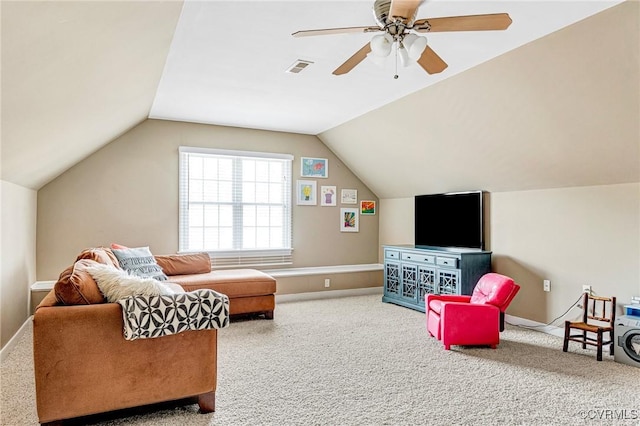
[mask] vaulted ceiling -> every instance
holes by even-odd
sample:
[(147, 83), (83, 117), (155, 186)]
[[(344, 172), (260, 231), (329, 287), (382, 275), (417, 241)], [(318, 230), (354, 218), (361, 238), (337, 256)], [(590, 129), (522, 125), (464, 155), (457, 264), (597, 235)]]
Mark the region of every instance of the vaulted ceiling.
[[(346, 76), (334, 77), (330, 72), (370, 39), (366, 33), (297, 39), (289, 35), (296, 30), (374, 24), (369, 1), (296, 1), (121, 2), (1, 1), (2, 46), (2, 179), (36, 189), (148, 117), (317, 135), (382, 198), (432, 191), (466, 189), (511, 190), (638, 181), (638, 71), (638, 3), (632, 0), (613, 8), (620, 1), (485, 1), (431, 0), (422, 4), (417, 17), (509, 12), (514, 22), (507, 31), (429, 34), (429, 44), (450, 65), (443, 73), (429, 75), (416, 66), (401, 69), (395, 81), (392, 61), (380, 68), (366, 60)], [(298, 58), (314, 62), (299, 75), (284, 73)]]

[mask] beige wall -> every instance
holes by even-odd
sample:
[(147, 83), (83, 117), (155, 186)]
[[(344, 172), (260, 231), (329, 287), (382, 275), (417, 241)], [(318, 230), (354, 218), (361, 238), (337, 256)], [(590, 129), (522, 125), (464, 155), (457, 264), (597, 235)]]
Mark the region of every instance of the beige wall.
[(398, 198), (396, 199), (380, 199), (380, 237), (379, 260), (381, 264), (384, 258), (383, 255), (382, 245), (387, 244), (414, 244), (414, 198)]
[[(512, 314), (543, 322), (550, 321), (565, 311), (580, 295), (583, 285), (591, 285), (596, 294), (617, 296), (620, 304), (629, 302), (631, 295), (640, 295), (640, 183), (616, 185), (499, 193), (491, 193), (491, 248), (494, 253), (493, 266), (497, 271), (517, 277), (522, 286), (521, 294), (513, 302)], [(542, 290), (542, 279), (551, 280), (551, 291), (547, 293)]]
[[(62, 269), (70, 264), (82, 248), (118, 242), (130, 246), (149, 245), (153, 253), (172, 253), (178, 251), (178, 146), (187, 146), (288, 153), (294, 155), (293, 180), (300, 179), (300, 156), (329, 158), (329, 178), (317, 179), (319, 191), (321, 185), (337, 185), (338, 192), (343, 188), (357, 188), (359, 199), (378, 199), (317, 137), (313, 136), (155, 120), (148, 120), (75, 166), (38, 191), (37, 273), (39, 280), (55, 279)], [(360, 217), (360, 233), (340, 233), (339, 228), (339, 210), (341, 206), (339, 201), (337, 207), (293, 206), (293, 267), (376, 263), (378, 258), (378, 215)], [(301, 279), (300, 287), (288, 290), (308, 291)], [(382, 285), (379, 279), (370, 285)]]
[[(580, 295), (583, 285), (591, 285), (596, 294), (617, 296), (620, 305), (628, 301), (632, 295), (640, 295), (640, 183), (511, 192), (495, 192), (488, 195), (487, 222), (487, 248), (493, 252), (492, 263), (493, 270), (513, 277), (523, 287), (509, 309), (509, 314), (545, 323), (554, 319), (571, 306)], [(413, 207), (413, 198), (381, 200), (380, 243), (413, 243)], [(542, 290), (542, 279), (551, 280), (551, 291), (547, 293)]]
[(1, 253), (0, 310), (0, 346), (4, 346), (18, 330), (29, 316), (29, 287), (35, 280), (36, 207), (37, 198), (36, 191), (2, 180), (1, 185)]

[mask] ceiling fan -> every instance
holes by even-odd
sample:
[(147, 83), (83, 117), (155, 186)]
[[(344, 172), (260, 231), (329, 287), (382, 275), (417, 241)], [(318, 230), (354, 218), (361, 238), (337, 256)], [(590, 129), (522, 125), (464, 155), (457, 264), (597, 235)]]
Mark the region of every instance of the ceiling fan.
[[(427, 45), (426, 37), (420, 37), (414, 33), (461, 31), (472, 31), (505, 30), (513, 22), (507, 13), (416, 19), (416, 12), (423, 0), (375, 0), (373, 8), (374, 17), (378, 26), (365, 26), (308, 30), (297, 31), (291, 35), (297, 37), (351, 33), (383, 33), (376, 36), (341, 65), (333, 71), (333, 75), (341, 75), (349, 72), (367, 57), (377, 61), (389, 55), (394, 44), (396, 55), (396, 67), (398, 57), (403, 65), (407, 65), (410, 59), (416, 61), (427, 73), (432, 74), (441, 72), (449, 66)], [(394, 78), (398, 78), (397, 71)]]

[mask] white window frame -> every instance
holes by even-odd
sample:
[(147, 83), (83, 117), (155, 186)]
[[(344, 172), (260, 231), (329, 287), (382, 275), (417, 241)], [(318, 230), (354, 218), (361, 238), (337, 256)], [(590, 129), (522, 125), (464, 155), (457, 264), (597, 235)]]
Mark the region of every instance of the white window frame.
[[(188, 250), (189, 222), (189, 165), (188, 160), (190, 154), (221, 156), (225, 156), (235, 159), (247, 158), (281, 160), (285, 166), (284, 174), (285, 184), (283, 199), (284, 212), (283, 217), (283, 227), (285, 247), (270, 249), (242, 249), (242, 220), (238, 215), (234, 215), (234, 248), (229, 250), (205, 249), (211, 255), (213, 266), (230, 267), (242, 265), (249, 266), (291, 264), (292, 240), (291, 236), (292, 224), (292, 208), (291, 195), (292, 167), (293, 155), (287, 154), (203, 148), (180, 146), (179, 151), (179, 252), (183, 253), (203, 250)], [(242, 187), (242, 180), (234, 181), (235, 188)], [(233, 205), (237, 207), (242, 205), (242, 201), (234, 201)]]

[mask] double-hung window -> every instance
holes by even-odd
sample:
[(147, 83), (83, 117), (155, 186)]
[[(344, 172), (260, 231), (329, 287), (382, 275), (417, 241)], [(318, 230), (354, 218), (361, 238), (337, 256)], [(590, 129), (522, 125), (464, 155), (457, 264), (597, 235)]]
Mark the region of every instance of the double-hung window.
[(290, 263), (291, 249), (291, 165), (293, 156), (284, 154), (222, 150), (201, 148), (180, 147), (180, 252), (209, 251), (216, 266)]

